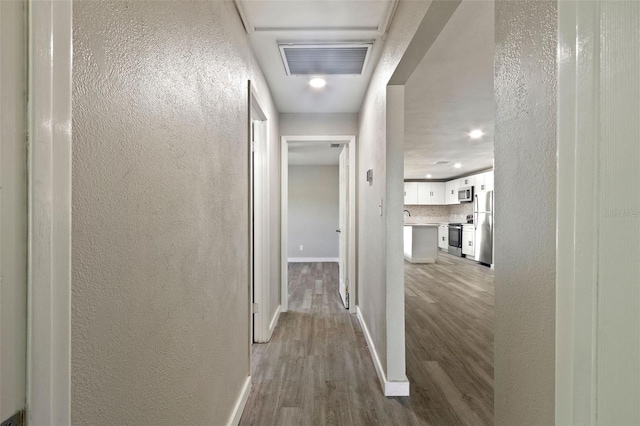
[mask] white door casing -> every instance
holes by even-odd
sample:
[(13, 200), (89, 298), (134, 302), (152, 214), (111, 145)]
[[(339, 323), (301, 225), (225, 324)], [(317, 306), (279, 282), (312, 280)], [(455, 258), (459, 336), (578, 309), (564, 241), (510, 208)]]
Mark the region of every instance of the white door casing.
[(71, 166), (72, 38), (72, 2), (65, 0), (28, 0), (29, 77), (28, 130), (29, 138), (28, 178), (29, 184), (29, 225), (27, 383), (27, 424), (40, 425), (67, 425), (71, 423)]
[(348, 203), (348, 193), (349, 183), (348, 179), (349, 167), (349, 148), (346, 144), (342, 150), (339, 157), (339, 254), (339, 294), (344, 305), (348, 310), (350, 302), (349, 297), (348, 274), (348, 218), (349, 214)]
[(270, 245), (269, 216), (270, 193), (269, 182), (269, 156), (268, 119), (263, 110), (256, 90), (250, 82), (250, 144), (249, 148), (251, 169), (250, 174), (251, 187), (250, 216), (252, 223), (250, 227), (250, 236), (252, 240), (250, 244), (250, 260), (251, 301), (258, 309), (251, 309), (252, 313), (252, 341), (259, 343), (268, 342), (277, 323), (280, 307), (276, 308), (273, 318), (270, 318), (269, 300), (270, 288), (270, 273), (269, 250)]
[(558, 425), (584, 424), (640, 424), (640, 225), (640, 145), (638, 141), (640, 122), (640, 3), (633, 1), (558, 2), (558, 169), (556, 293), (556, 365), (555, 420)]

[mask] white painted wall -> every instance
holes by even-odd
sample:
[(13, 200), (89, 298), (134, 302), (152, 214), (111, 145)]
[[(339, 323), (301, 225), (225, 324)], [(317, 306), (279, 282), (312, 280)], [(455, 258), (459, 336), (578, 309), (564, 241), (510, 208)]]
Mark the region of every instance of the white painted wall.
[(282, 135), (289, 136), (306, 136), (329, 135), (357, 135), (358, 131), (358, 113), (320, 113), (316, 114), (304, 113), (280, 113), (280, 130)]
[[(279, 117), (232, 2), (114, 1), (74, 1), (73, 175), (72, 416), (73, 424), (226, 424), (249, 372), (248, 213), (248, 79), (253, 80), (269, 120), (271, 188), (279, 188)], [(279, 299), (279, 191), (272, 195), (272, 298)]]
[[(359, 151), (357, 180), (359, 205), (358, 214), (358, 276), (359, 290), (357, 302), (379, 356), (381, 364), (386, 371), (389, 364), (388, 356), (387, 337), (387, 223), (388, 217), (380, 214), (379, 204), (381, 199), (386, 204), (387, 190), (387, 153), (388, 145), (386, 129), (387, 91), (387, 84), (431, 2), (400, 1), (396, 13), (385, 43), (380, 61), (373, 75), (359, 115)], [(402, 200), (398, 208), (399, 222), (397, 231), (402, 239)], [(365, 179), (367, 169), (373, 169), (373, 182), (371, 186)], [(396, 254), (402, 257), (402, 245), (399, 246)], [(400, 174), (400, 183), (404, 178)], [(397, 380), (396, 376), (388, 379)], [(399, 195), (403, 194), (400, 188)]]
[(495, 145), (495, 192), (500, 195), (495, 199), (495, 334), (494, 377), (495, 425), (554, 424), (555, 279), (556, 215), (556, 60), (557, 36), (556, 1), (497, 1), (495, 20), (495, 80), (496, 102)]
[(640, 169), (640, 145), (637, 138), (640, 131), (640, 77), (637, 71), (640, 66), (640, 4), (634, 0), (613, 2), (560, 2), (558, 7), (559, 51), (558, 214), (556, 376), (556, 425), (584, 424), (623, 425), (640, 424), (640, 261)]
[[(339, 256), (339, 236), (336, 231), (339, 227), (339, 166), (321, 166), (306, 165), (302, 166), (289, 166), (288, 171), (288, 258), (323, 258), (336, 260)], [(299, 250), (299, 245), (303, 245), (303, 251)]]
[(0, 1), (0, 274), (2, 278), (0, 282), (0, 423), (25, 407), (26, 388), (27, 304), (27, 193), (26, 76), (26, 57), (25, 1)]

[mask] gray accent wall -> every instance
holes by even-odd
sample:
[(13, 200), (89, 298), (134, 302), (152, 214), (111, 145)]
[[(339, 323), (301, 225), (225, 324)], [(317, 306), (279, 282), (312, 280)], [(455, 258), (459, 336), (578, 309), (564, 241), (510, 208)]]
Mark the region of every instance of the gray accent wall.
[(495, 425), (554, 425), (555, 353), (556, 188), (557, 146), (556, 140), (557, 114), (557, 1), (528, 1), (497, 1), (495, 8), (495, 81), (496, 103), (495, 140), (495, 192), (500, 195), (495, 200), (495, 353), (494, 357)]
[[(402, 151), (402, 145), (398, 145), (398, 140), (387, 141), (387, 85), (429, 6), (428, 2), (400, 1), (398, 6), (379, 61), (364, 99), (359, 116), (358, 163), (357, 183), (358, 189), (358, 307), (369, 331), (385, 374), (389, 373), (388, 364), (396, 362), (404, 364), (404, 359), (398, 360), (388, 357), (387, 320), (388, 311), (387, 306), (387, 217), (380, 215), (380, 202), (383, 201), (383, 209), (386, 209), (387, 181), (387, 149)], [(397, 231), (398, 235), (402, 235), (401, 201), (394, 213), (399, 220)], [(364, 178), (368, 169), (373, 169), (373, 181), (370, 185)], [(390, 380), (400, 380), (403, 378), (386, 377)], [(402, 188), (398, 187), (398, 194), (403, 194)], [(400, 246), (397, 252), (402, 255)], [(404, 181), (401, 173), (399, 180)]]
[[(316, 258), (337, 259), (339, 255), (339, 236), (336, 232), (339, 227), (339, 166), (325, 166), (306, 165), (302, 166), (289, 166), (288, 199), (288, 258)], [(301, 244), (305, 250), (298, 250)]]
[(159, 425), (226, 425), (250, 373), (249, 330), (248, 80), (252, 80), (268, 120), (271, 205), (270, 295), (269, 318), (273, 317), (280, 295), (280, 150), (278, 113), (233, 2), (120, 1), (75, 1), (73, 5), (73, 53), (72, 334), (72, 423), (92, 425), (136, 424)]

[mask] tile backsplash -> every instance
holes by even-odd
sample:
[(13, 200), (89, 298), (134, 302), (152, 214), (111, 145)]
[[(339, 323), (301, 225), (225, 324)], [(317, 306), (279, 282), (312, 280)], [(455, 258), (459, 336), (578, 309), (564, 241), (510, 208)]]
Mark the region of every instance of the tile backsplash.
[(406, 205), (403, 207), (411, 213), (411, 217), (404, 213), (406, 223), (422, 223), (457, 222), (466, 223), (466, 216), (473, 213), (473, 203), (462, 203), (464, 204), (448, 205)]
[(445, 206), (449, 208), (449, 214), (450, 222), (457, 222), (466, 223), (466, 219), (467, 215), (473, 214), (473, 203), (463, 203), (461, 204)]

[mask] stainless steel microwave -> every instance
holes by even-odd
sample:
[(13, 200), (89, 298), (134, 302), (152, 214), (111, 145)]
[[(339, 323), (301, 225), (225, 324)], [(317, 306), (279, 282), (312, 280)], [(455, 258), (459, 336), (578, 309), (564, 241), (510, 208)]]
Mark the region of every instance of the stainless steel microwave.
[(461, 202), (472, 202), (473, 200), (473, 189), (472, 185), (467, 187), (462, 187), (458, 189), (458, 201)]

